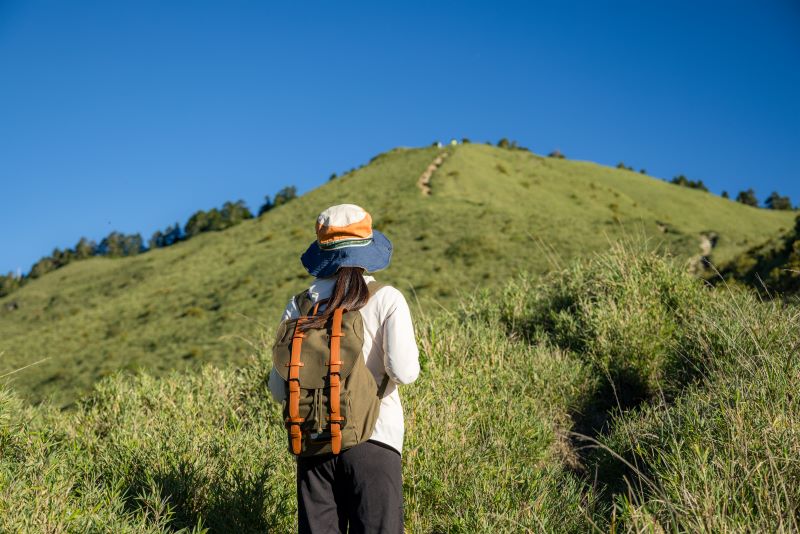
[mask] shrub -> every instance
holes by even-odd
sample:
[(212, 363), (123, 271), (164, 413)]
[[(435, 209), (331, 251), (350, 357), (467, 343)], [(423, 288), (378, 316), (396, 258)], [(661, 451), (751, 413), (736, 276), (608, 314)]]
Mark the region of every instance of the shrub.
[(251, 219), (253, 216), (243, 201), (241, 200), (234, 202), (227, 201), (221, 209), (213, 208), (207, 212), (201, 210), (192, 215), (185, 225), (184, 233), (186, 238), (190, 238), (200, 233), (212, 231), (219, 231), (236, 225), (240, 223), (244, 220)]
[(705, 185), (702, 180), (693, 181), (687, 178), (683, 175), (680, 175), (673, 178), (670, 183), (681, 186), (704, 191), (709, 191)]
[(278, 191), (275, 196), (274, 207), (278, 207), (289, 202), (297, 197), (297, 190), (295, 186), (287, 186)]
[(765, 204), (768, 209), (779, 210), (791, 210), (792, 208), (791, 202), (788, 196), (781, 196), (776, 192), (772, 192), (770, 196), (766, 199)]
[(684, 363), (683, 356), (675, 353), (674, 348), (684, 332), (687, 322), (705, 300), (707, 291), (696, 281), (686, 275), (680, 267), (643, 247), (632, 249), (616, 244), (609, 253), (577, 264), (566, 271), (549, 276), (524, 291), (530, 295), (523, 308), (507, 311), (507, 322), (530, 339), (546, 338), (563, 349), (576, 353), (600, 375), (608, 377), (612, 386), (631, 403), (649, 397), (662, 388), (675, 392), (682, 386), (682, 380), (674, 381), (667, 371)]
[(750, 206), (757, 207), (758, 203), (754, 190), (752, 188), (745, 191), (740, 191), (737, 196), (736, 199), (737, 202)]

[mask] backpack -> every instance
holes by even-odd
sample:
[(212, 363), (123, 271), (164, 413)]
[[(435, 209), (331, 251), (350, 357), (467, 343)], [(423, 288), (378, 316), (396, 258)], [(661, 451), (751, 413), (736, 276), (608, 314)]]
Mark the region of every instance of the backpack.
[[(300, 312), (299, 317), (282, 321), (278, 329), (273, 347), (273, 366), (286, 383), (287, 393), (283, 406), (283, 416), (288, 433), (289, 449), (292, 454), (305, 457), (331, 453), (336, 454), (366, 440), (371, 436), (379, 413), (380, 401), (388, 384), (389, 375), (385, 375), (379, 387), (365, 363), (363, 352), (363, 321), (359, 310), (349, 311), (340, 308), (336, 309), (324, 328), (301, 331), (298, 327), (317, 313), (321, 300), (314, 306), (307, 290), (293, 297)], [(383, 285), (373, 281), (368, 284), (370, 297)]]

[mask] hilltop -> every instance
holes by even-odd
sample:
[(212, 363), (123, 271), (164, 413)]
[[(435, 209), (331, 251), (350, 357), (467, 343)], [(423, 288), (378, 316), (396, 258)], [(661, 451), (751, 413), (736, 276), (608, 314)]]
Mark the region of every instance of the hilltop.
[[(633, 236), (646, 239), (686, 261), (701, 254), (701, 243), (717, 243), (711, 254), (715, 263), (730, 261), (738, 254), (793, 227), (793, 213), (755, 209), (700, 191), (674, 186), (641, 174), (585, 162), (540, 157), (524, 150), (509, 150), (477, 144), (444, 148), (396, 149), (378, 156), (367, 165), (254, 219), (220, 232), (205, 233), (176, 245), (120, 260), (98, 257), (72, 263), (40, 278), (0, 300), (0, 375), (40, 360), (44, 361), (13, 375), (13, 389), (34, 402), (50, 397), (58, 406), (67, 406), (100, 378), (120, 370), (146, 369), (157, 374), (173, 369), (196, 368), (205, 363), (241, 364), (277, 319), (288, 298), (310, 281), (297, 260), (313, 237), (313, 221), (320, 210), (337, 202), (359, 203), (372, 213), (375, 225), (391, 238), (396, 249), (392, 265), (380, 278), (401, 288), (410, 299), (449, 306), (478, 287), (499, 286), (518, 271), (542, 273), (608, 247), (611, 243)], [(428, 195), (420, 188), (420, 177), (440, 155), (442, 161), (430, 175)]]

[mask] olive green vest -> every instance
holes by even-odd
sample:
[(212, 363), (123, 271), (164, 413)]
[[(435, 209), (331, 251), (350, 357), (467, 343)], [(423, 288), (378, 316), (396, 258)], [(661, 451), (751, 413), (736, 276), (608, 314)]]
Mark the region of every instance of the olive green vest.
[[(290, 452), (301, 457), (340, 452), (370, 438), (378, 415), (382, 396), (388, 383), (388, 375), (384, 377), (379, 389), (372, 374), (366, 366), (363, 351), (363, 322), (359, 311), (336, 310), (324, 328), (302, 331), (297, 327), (316, 311), (307, 290), (295, 296), (295, 301), (300, 311), (299, 317), (283, 321), (278, 329), (273, 347), (273, 365), (286, 383), (286, 399), (283, 404), (283, 414), (288, 434)], [(370, 297), (383, 285), (373, 281), (368, 284)], [(332, 360), (331, 355), (338, 352), (338, 358)]]

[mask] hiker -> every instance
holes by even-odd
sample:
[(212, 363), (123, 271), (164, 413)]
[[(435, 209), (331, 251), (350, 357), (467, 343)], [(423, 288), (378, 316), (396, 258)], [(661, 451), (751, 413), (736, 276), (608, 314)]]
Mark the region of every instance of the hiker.
[(403, 502), (401, 464), (404, 424), (398, 385), (412, 383), (419, 374), (418, 352), (408, 305), (399, 289), (379, 283), (369, 274), (389, 266), (393, 246), (381, 232), (372, 229), (371, 215), (353, 203), (331, 206), (319, 215), (316, 225), (317, 238), (300, 258), (305, 269), (316, 278), (307, 290), (291, 298), (284, 312), (273, 349), (273, 365), (268, 384), (274, 400), (283, 403), (290, 452), (295, 454), (299, 533), (403, 533)]

